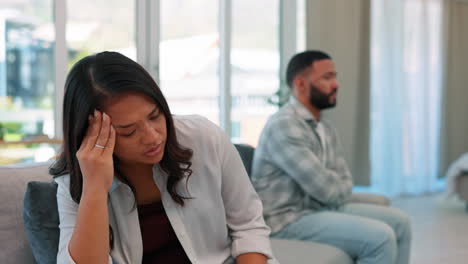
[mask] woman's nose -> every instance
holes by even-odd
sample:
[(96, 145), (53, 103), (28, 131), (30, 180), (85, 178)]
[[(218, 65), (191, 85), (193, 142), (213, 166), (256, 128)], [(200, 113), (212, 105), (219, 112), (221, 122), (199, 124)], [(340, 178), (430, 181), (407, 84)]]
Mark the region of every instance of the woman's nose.
[(143, 128), (142, 138), (141, 140), (143, 144), (158, 144), (160, 139), (161, 135), (156, 129), (149, 124), (145, 124)]

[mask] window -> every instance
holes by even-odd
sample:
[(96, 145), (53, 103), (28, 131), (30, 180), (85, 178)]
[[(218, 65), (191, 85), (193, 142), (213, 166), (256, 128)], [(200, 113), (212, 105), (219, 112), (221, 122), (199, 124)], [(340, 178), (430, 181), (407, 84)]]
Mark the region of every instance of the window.
[[(54, 114), (53, 110), (55, 85), (54, 80), (54, 48), (55, 37), (52, 17), (53, 5), (52, 0), (32, 1), (8, 1), (0, 3), (0, 164), (14, 163), (29, 160), (41, 161), (45, 157), (53, 156), (55, 152), (53, 148), (47, 144), (37, 144), (37, 142), (45, 142), (54, 137)], [(6, 144), (11, 141), (20, 142), (30, 142), (36, 144)]]
[(207, 118), (219, 125), (219, 107), (218, 102), (219, 90), (218, 73), (219, 47), (218, 20), (218, 0), (166, 0), (161, 2), (161, 29), (160, 56), (160, 86), (167, 100), (171, 110), (175, 114), (199, 114)]
[[(117, 51), (141, 63), (157, 80), (174, 114), (198, 114), (204, 116), (225, 129), (233, 141), (256, 145), (261, 131), (268, 117), (276, 111), (278, 107), (267, 100), (281, 87), (280, 72), (284, 63), (295, 50), (304, 46), (305, 1), (267, 0), (252, 1), (244, 0), (118, 0), (111, 2), (100, 0), (67, 1), (39, 0), (7, 0), (0, 3), (0, 164), (46, 160), (55, 155), (60, 143), (61, 114), (56, 105), (61, 105), (66, 72), (78, 60), (88, 55), (105, 50)], [(288, 35), (281, 34), (286, 29)]]
[(79, 1), (67, 1), (67, 40), (69, 64), (69, 68), (80, 59), (91, 54), (106, 50), (117, 51), (136, 61), (135, 24), (135, 2), (124, 0), (113, 0), (111, 6), (109, 1), (99, 0), (83, 0)]
[(279, 1), (265, 0), (251, 1), (232, 1), (232, 39), (231, 62), (232, 83), (231, 88), (232, 104), (232, 123), (239, 123), (239, 138), (232, 138), (236, 142), (245, 143), (256, 146), (260, 134), (268, 117), (278, 109), (274, 105), (268, 104), (268, 98), (278, 90), (279, 86)]

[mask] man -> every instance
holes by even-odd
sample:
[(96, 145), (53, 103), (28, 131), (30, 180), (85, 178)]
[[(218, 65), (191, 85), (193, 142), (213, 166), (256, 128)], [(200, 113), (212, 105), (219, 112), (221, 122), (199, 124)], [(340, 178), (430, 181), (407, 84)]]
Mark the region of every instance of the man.
[(337, 134), (333, 126), (321, 117), (321, 110), (336, 106), (338, 89), (337, 74), (334, 64), (330, 56), (320, 51), (305, 51), (294, 56), (288, 64), (286, 78), (293, 95), (288, 103), (269, 119), (261, 135), (259, 144), (255, 152), (252, 176), (253, 183), (264, 204), (264, 214), (266, 222), (272, 229), (272, 237), (302, 240), (324, 243), (340, 248), (360, 264), (368, 263), (372, 264), (389, 263), (408, 264), (409, 260), (411, 233), (408, 215), (396, 209), (378, 205), (350, 202), (353, 183), (351, 174), (343, 157), (339, 150), (339, 142)]

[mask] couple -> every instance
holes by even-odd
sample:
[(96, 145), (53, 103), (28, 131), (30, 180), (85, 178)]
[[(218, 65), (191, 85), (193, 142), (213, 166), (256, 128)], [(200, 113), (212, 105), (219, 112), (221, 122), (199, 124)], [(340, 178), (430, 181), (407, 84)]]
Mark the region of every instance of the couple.
[[(138, 64), (122, 55), (114, 52), (104, 52), (81, 59), (71, 70), (66, 80), (63, 121), (64, 146), (60, 157), (50, 170), (58, 185), (57, 199), (60, 218), (60, 239), (57, 263), (276, 263), (269, 242), (270, 228), (264, 223), (263, 214), (273, 230), (273, 236), (324, 242), (341, 248), (360, 263), (405, 263), (406, 253), (407, 232), (405, 223), (385, 223), (385, 219), (375, 220), (368, 219), (372, 215), (350, 217), (366, 210), (347, 207), (346, 200), (351, 191), (351, 180), (343, 160), (338, 160), (332, 167), (347, 173), (331, 179), (327, 177), (315, 178), (318, 172), (336, 175), (319, 166), (321, 161), (327, 166), (334, 155), (335, 136), (325, 137), (328, 130), (325, 124), (322, 130), (325, 140), (331, 140), (320, 160), (313, 160), (316, 171), (309, 171), (314, 179), (305, 180), (305, 174), (290, 177), (289, 173), (300, 171), (304, 162), (294, 162), (280, 155), (272, 158), (270, 166), (268, 147), (262, 150), (262, 141), (271, 136), (273, 141), (290, 140), (289, 136), (269, 133), (275, 118), (271, 119), (262, 137), (254, 169), (254, 182), (261, 199), (252, 186), (237, 152), (227, 137), (218, 127), (202, 117), (192, 116), (173, 117), (161, 91), (149, 74)], [(296, 100), (277, 114), (299, 112), (307, 119), (307, 106), (301, 107), (302, 100), (326, 87), (309, 85), (336, 81), (334, 72), (324, 77), (317, 78), (317, 62), (332, 66), (331, 59), (318, 59), (301, 68), (307, 61), (301, 61), (300, 65), (292, 64), (288, 71)], [(371, 237), (367, 239), (355, 229), (367, 224)], [(275, 174), (258, 173), (266, 166), (270, 173), (275, 165), (281, 170)], [(306, 128), (298, 121), (290, 121), (299, 127), (286, 127), (294, 132)], [(320, 190), (303, 184), (320, 184), (331, 189)], [(297, 236), (298, 229), (303, 229), (303, 237)], [(353, 231), (356, 241), (349, 240)], [(381, 212), (394, 212), (381, 207)], [(332, 213), (347, 218), (331, 217)], [(327, 241), (332, 234), (336, 239)], [(395, 259), (402, 255), (400, 262)]]

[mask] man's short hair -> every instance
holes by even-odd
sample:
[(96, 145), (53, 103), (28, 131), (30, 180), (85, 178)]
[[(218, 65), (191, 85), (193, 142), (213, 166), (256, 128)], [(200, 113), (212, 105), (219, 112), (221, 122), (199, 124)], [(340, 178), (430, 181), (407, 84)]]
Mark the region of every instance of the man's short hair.
[(329, 55), (321, 51), (315, 50), (309, 50), (297, 54), (292, 57), (288, 64), (286, 72), (286, 80), (288, 85), (292, 90), (293, 86), (293, 79), (316, 61), (327, 59), (332, 59)]

